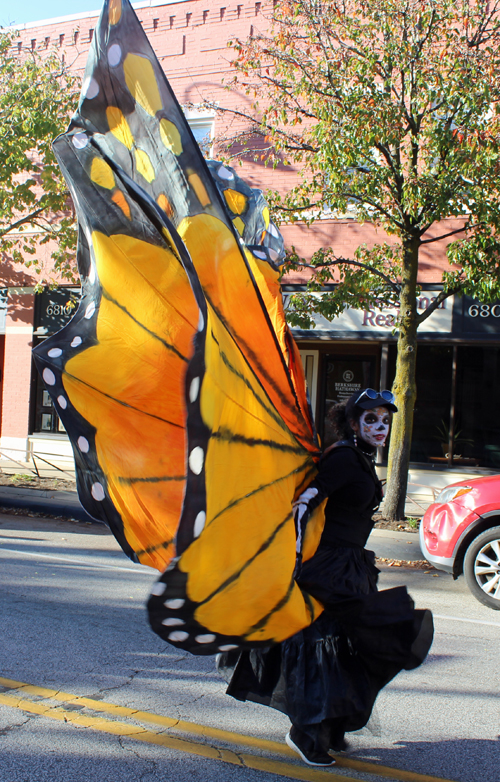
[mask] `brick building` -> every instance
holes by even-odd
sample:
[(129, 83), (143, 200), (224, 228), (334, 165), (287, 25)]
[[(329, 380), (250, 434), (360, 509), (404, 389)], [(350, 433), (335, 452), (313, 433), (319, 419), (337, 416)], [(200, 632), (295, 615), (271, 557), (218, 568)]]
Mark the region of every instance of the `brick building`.
[[(456, 425), (473, 444), (459, 445), (454, 469), (472, 471), (500, 468), (500, 418), (492, 418), (489, 403), (500, 373), (499, 305), (489, 306), (465, 299), (449, 299), (431, 316), (419, 338), (418, 392), (412, 458), (420, 467), (434, 471), (434, 485), (451, 481), (449, 475), (439, 481), (436, 474), (445, 462), (439, 435), (441, 421), (447, 427), (453, 415)], [(199, 143), (209, 149), (218, 129), (215, 116), (196, 107), (207, 99), (235, 108), (245, 97), (224, 89), (221, 81), (230, 71), (231, 52), (226, 42), (233, 37), (243, 38), (266, 27), (269, 3), (241, 0), (223, 5), (224, 0), (146, 0), (133, 5), (182, 106)], [(76, 291), (68, 287), (34, 296), (34, 281), (26, 270), (7, 261), (3, 265), (0, 330), (0, 359), (3, 363), (1, 449), (23, 458), (30, 449), (43, 454), (70, 452), (69, 444), (31, 362), (31, 346), (60, 327), (71, 314)], [(348, 311), (330, 323), (319, 317), (315, 331), (295, 331), (303, 356), (319, 432), (325, 435), (325, 413), (331, 400), (341, 399), (362, 385), (391, 387), (396, 355), (391, 312)], [(82, 74), (99, 14), (98, 10), (20, 26), (19, 55), (25, 49), (48, 50), (55, 46), (74, 71)], [(282, 227), (286, 242), (307, 257), (320, 246), (333, 246), (337, 254), (351, 258), (357, 245), (384, 241), (384, 234), (347, 216), (341, 220), (322, 219), (311, 228), (298, 225)], [(419, 274), (423, 290), (418, 304), (423, 310), (439, 288), (442, 268), (447, 264), (444, 245), (432, 244), (423, 255)], [(291, 165), (273, 170), (249, 161), (240, 172), (253, 187), (286, 189), (298, 174)], [(300, 287), (304, 280), (297, 274), (284, 281), (284, 295)], [(459, 225), (450, 219), (443, 234)]]

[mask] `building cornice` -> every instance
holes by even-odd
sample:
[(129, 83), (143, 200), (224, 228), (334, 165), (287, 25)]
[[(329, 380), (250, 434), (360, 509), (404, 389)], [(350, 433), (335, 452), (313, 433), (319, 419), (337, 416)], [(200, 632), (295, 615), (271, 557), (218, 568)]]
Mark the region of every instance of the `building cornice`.
[[(73, 22), (85, 19), (100, 17), (101, 9), (97, 10), (44, 19), (37, 21), (11, 25), (5, 29), (12, 30), (17, 30), (21, 31), (61, 23)], [(186, 2), (190, 2), (193, 0), (170, 0), (166, 3), (165, 0), (141, 0), (141, 2), (132, 3), (132, 7), (136, 10), (152, 7), (167, 6)]]

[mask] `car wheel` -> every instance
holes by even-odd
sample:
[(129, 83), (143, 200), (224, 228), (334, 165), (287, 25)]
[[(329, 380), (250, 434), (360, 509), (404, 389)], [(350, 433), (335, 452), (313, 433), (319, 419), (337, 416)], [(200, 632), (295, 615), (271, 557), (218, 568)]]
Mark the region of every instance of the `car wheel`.
[(496, 526), (484, 532), (475, 538), (467, 550), (464, 561), (464, 573), (467, 584), (474, 597), (483, 604), (495, 610), (500, 610), (500, 526)]

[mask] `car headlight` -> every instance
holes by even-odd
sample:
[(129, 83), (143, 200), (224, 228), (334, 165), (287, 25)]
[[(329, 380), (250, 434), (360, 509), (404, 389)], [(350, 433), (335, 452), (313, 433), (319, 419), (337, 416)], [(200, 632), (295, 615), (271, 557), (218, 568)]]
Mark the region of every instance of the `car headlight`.
[(444, 489), (439, 493), (433, 503), (447, 503), (456, 499), (460, 496), (469, 493), (473, 488), (469, 486), (456, 486), (454, 487), (449, 487)]

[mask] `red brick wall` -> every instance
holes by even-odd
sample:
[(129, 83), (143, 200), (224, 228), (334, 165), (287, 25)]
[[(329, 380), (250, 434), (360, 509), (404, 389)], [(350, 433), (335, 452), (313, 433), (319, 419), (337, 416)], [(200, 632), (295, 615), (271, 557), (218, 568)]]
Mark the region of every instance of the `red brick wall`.
[[(181, 104), (199, 104), (207, 98), (229, 108), (248, 107), (251, 99), (247, 96), (226, 90), (222, 83), (223, 78), (228, 83), (231, 70), (232, 51), (227, 45), (228, 41), (237, 37), (244, 39), (252, 32), (264, 31), (268, 25), (267, 16), (273, 6), (268, 2), (256, 2), (252, 0), (241, 0), (226, 3), (222, 0), (183, 0), (177, 3), (159, 4), (152, 0), (152, 4), (135, 10)], [(294, 245), (302, 256), (309, 258), (318, 247), (332, 246), (338, 256), (352, 257), (356, 246), (388, 240), (384, 232), (375, 230), (372, 226), (359, 224), (355, 220), (319, 221), (311, 228), (301, 225), (283, 226), (283, 231), (287, 246)], [(76, 72), (83, 75), (91, 36), (97, 22), (97, 17), (87, 14), (75, 19), (63, 19), (25, 26), (21, 31), (22, 45), (29, 49), (34, 45), (41, 54), (54, 46)], [(265, 190), (271, 187), (285, 192), (296, 180), (299, 171), (293, 166), (280, 166), (276, 169), (266, 168), (263, 163), (246, 162), (241, 169), (241, 173), (251, 185)], [(437, 245), (429, 245), (423, 250), (419, 282), (440, 282), (442, 269), (447, 267), (444, 242)], [(230, 131), (235, 132), (243, 124), (235, 120)], [(216, 123), (216, 133), (226, 124), (218, 119)], [(295, 276), (289, 281), (300, 281), (303, 277)]]
[[(305, 225), (280, 226), (287, 246), (293, 245), (301, 257), (308, 258), (320, 247), (332, 247), (337, 257), (353, 258), (356, 248), (363, 244), (371, 247), (378, 243), (394, 243), (394, 237), (390, 237), (382, 230), (368, 224), (361, 224), (353, 220), (346, 219), (333, 221), (327, 220), (318, 221), (314, 226), (314, 230), (309, 230)], [(457, 239), (457, 235), (423, 246), (420, 251), (419, 283), (440, 282), (443, 269), (450, 269), (446, 254), (446, 247), (449, 242)], [(450, 218), (444, 220), (425, 235), (424, 239), (441, 236), (461, 227), (463, 222), (455, 218)], [(286, 282), (293, 283), (301, 283), (307, 279), (307, 273), (295, 273), (287, 275)]]
[(2, 406), (2, 437), (26, 437), (28, 430), (30, 387), (32, 360), (31, 356), (34, 300), (34, 294), (17, 292), (11, 289), (9, 296), (6, 324), (3, 393)]
[[(230, 64), (232, 53), (227, 46), (228, 41), (237, 37), (244, 39), (253, 32), (263, 31), (267, 27), (266, 15), (272, 5), (268, 2), (257, 3), (253, 0), (241, 0), (226, 3), (222, 0), (184, 0), (176, 3), (160, 4), (153, 0), (136, 11), (181, 105), (199, 104), (207, 98), (229, 108), (248, 107), (251, 98), (224, 88), (222, 79), (228, 83), (232, 70)], [(9, 299), (4, 367), (4, 391), (2, 403), (2, 438), (25, 438), (28, 433), (32, 335), (34, 298), (32, 294), (13, 293)], [(20, 28), (22, 49), (29, 50), (34, 48), (42, 54), (55, 47), (75, 72), (83, 76), (91, 38), (97, 22), (97, 15), (83, 14), (74, 19), (68, 18), (27, 25)], [(294, 245), (301, 256), (309, 258), (318, 247), (331, 246), (338, 256), (352, 257), (355, 249), (361, 244), (371, 245), (388, 240), (388, 236), (369, 225), (362, 225), (351, 219), (318, 221), (312, 228), (301, 225), (282, 226), (287, 246)], [(293, 165), (269, 169), (259, 162), (246, 162), (238, 171), (251, 185), (265, 190), (271, 187), (285, 192), (295, 182), (299, 172)], [(445, 241), (423, 249), (420, 270), (420, 282), (435, 282), (441, 280), (441, 270), (446, 267)], [(2, 286), (33, 286), (34, 275), (22, 266), (14, 264), (4, 255), (0, 280)], [(50, 245), (39, 248), (39, 259), (43, 261), (45, 274), (50, 267)], [(449, 220), (436, 229), (444, 233), (460, 225), (457, 221)], [(215, 132), (222, 132), (225, 123), (217, 118)], [(234, 121), (230, 129), (233, 133), (243, 126), (240, 121)], [(303, 282), (304, 275), (293, 275), (288, 281)]]

